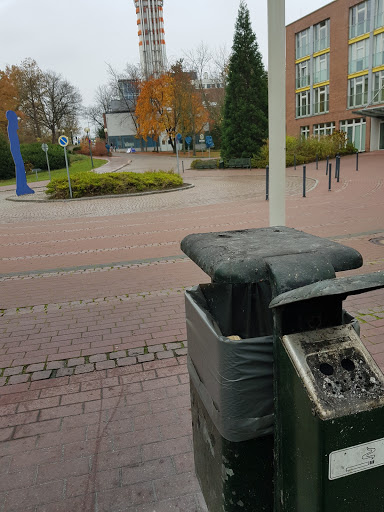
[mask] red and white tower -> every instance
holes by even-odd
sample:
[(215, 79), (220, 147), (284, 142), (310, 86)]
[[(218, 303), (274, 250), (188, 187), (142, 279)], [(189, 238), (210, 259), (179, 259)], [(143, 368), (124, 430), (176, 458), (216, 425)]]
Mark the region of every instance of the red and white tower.
[(138, 33), (139, 37), (140, 59), (143, 72), (146, 78), (153, 76), (158, 77), (161, 73), (165, 71), (166, 65), (166, 60), (163, 11), (163, 0), (134, 0), (137, 16)]

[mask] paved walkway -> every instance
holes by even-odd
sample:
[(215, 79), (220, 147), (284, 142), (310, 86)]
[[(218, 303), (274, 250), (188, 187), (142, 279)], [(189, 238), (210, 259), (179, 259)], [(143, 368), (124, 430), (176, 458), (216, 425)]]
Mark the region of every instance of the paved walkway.
[[(268, 225), (268, 204), (265, 200), (264, 171), (185, 171), (183, 178), (196, 186), (191, 190), (147, 197), (49, 204), (13, 203), (5, 200), (10, 191), (0, 193), (1, 286), (0, 403), (0, 510), (6, 512), (101, 512), (162, 512), (166, 511), (201, 512), (206, 511), (193, 471), (183, 297), (184, 287), (208, 281), (207, 276), (180, 252), (180, 240), (189, 233), (260, 227)], [(306, 166), (310, 182), (306, 198), (301, 197), (300, 170), (288, 170), (287, 225), (321, 236), (329, 237), (359, 250), (364, 256), (364, 268), (349, 273), (361, 273), (384, 269), (383, 153), (360, 155), (360, 170), (356, 173), (354, 157), (342, 158), (340, 184), (332, 178), (332, 191), (328, 193), (328, 180), (323, 163)], [(379, 364), (384, 369), (384, 292), (376, 291), (348, 299), (347, 307), (361, 322), (363, 340)], [(135, 158), (136, 165), (143, 170), (153, 157), (162, 164), (162, 157), (123, 154), (122, 158)]]

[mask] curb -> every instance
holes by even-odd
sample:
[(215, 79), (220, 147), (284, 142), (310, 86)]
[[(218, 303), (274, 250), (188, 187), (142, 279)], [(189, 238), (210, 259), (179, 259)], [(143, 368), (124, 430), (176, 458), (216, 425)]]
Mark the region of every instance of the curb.
[(137, 193), (126, 194), (110, 195), (96, 196), (79, 198), (67, 199), (46, 199), (48, 200), (40, 199), (21, 199), (13, 197), (8, 197), (4, 200), (15, 202), (42, 203), (50, 203), (52, 204), (56, 202), (66, 202), (79, 201), (99, 199), (104, 199), (117, 198), (137, 196), (142, 196), (155, 194), (168, 193), (178, 191), (183, 191), (195, 187), (195, 185), (186, 183), (185, 185), (181, 187), (163, 190), (159, 190)]

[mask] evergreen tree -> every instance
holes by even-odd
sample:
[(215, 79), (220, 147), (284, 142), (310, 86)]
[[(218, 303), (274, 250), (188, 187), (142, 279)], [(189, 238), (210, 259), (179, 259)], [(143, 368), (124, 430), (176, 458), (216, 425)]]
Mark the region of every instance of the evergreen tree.
[(223, 115), (221, 156), (226, 160), (234, 158), (250, 157), (258, 152), (268, 134), (268, 93), (267, 74), (264, 68), (255, 35), (251, 27), (249, 11), (245, 3), (241, 0), (235, 27), (235, 34), (229, 66)]

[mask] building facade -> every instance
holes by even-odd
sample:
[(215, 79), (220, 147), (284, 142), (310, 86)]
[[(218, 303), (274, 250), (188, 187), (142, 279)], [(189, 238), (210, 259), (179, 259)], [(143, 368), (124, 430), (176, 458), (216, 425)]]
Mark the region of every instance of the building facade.
[(134, 0), (134, 4), (136, 8), (139, 41), (140, 59), (142, 71), (146, 79), (152, 76), (158, 77), (166, 68), (166, 61), (165, 38), (163, 11), (163, 0)]
[(369, 151), (384, 149), (384, 0), (366, 0), (358, 3), (354, 0), (336, 0), (286, 27), (286, 73), (287, 135), (307, 137), (329, 134), (336, 130), (344, 131), (359, 151)]

